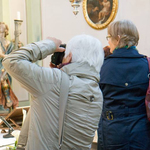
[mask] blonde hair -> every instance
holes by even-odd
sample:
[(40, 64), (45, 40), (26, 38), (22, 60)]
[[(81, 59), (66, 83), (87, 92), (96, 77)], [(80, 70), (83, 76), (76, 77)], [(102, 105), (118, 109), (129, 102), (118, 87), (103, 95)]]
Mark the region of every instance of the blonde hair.
[(136, 27), (131, 21), (127, 20), (124, 20), (120, 21), (116, 21), (111, 23), (108, 27), (108, 34), (111, 36), (112, 40), (118, 40), (119, 38), (119, 43), (117, 47), (120, 48), (127, 46), (129, 49), (129, 47), (138, 45), (139, 38), (139, 34), (137, 29)]
[(6, 37), (9, 33), (9, 29), (7, 25), (3, 22), (0, 22), (0, 25), (3, 25), (1, 24), (5, 25), (5, 33), (4, 37)]

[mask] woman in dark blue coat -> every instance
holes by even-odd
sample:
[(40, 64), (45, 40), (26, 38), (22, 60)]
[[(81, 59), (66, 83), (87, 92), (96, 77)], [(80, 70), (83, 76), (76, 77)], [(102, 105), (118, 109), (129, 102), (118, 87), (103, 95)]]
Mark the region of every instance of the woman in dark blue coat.
[(103, 93), (104, 101), (103, 106), (103, 110), (101, 118), (99, 123), (98, 134), (98, 150), (150, 150), (150, 124), (147, 119), (145, 104), (145, 97), (148, 86), (149, 81), (148, 76), (149, 71), (146, 56), (139, 54), (135, 46), (138, 44), (139, 36), (137, 29), (132, 22), (127, 20), (118, 21), (111, 23), (108, 27), (108, 35), (107, 37), (110, 48), (110, 52), (112, 52), (112, 54), (106, 57), (100, 73), (101, 78), (100, 83), (100, 87)]

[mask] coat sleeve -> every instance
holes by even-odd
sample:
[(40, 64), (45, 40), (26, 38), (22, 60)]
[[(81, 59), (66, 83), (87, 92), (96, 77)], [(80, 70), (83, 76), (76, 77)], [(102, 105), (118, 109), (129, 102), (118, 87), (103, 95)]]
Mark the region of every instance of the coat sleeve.
[(38, 96), (39, 95), (44, 94), (48, 91), (49, 91), (51, 86), (58, 81), (58, 77), (57, 72), (60, 72), (59, 69), (55, 69), (42, 67), (38, 66), (35, 62), (38, 60), (44, 59), (46, 57), (51, 54), (55, 51), (56, 47), (54, 42), (48, 39), (42, 41), (33, 43), (19, 49), (6, 56), (3, 60), (3, 65), (8, 73), (18, 81), (19, 81), (22, 86), (23, 87), (30, 93), (34, 96)]

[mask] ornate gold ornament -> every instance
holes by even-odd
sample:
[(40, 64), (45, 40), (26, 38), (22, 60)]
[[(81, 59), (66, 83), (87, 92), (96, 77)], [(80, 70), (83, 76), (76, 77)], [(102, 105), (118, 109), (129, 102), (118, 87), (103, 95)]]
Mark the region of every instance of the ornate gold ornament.
[(77, 15), (79, 11), (78, 9), (80, 6), (80, 4), (82, 0), (69, 0), (71, 3), (72, 8), (73, 6), (73, 11), (74, 15)]

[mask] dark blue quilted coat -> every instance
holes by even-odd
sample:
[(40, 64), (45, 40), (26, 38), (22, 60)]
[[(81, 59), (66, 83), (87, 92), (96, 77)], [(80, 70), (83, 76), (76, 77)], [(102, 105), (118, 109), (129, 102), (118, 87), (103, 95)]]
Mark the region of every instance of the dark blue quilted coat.
[(99, 123), (98, 136), (98, 150), (150, 150), (150, 123), (148, 122), (146, 117), (145, 100), (146, 91), (148, 87), (148, 74), (149, 72), (147, 58), (143, 55), (139, 54), (137, 50), (133, 47), (129, 48), (130, 49), (123, 48), (115, 50), (112, 55), (108, 56), (105, 60), (100, 73), (101, 78), (100, 83), (100, 87), (103, 93), (104, 99), (103, 110), (101, 118)]

